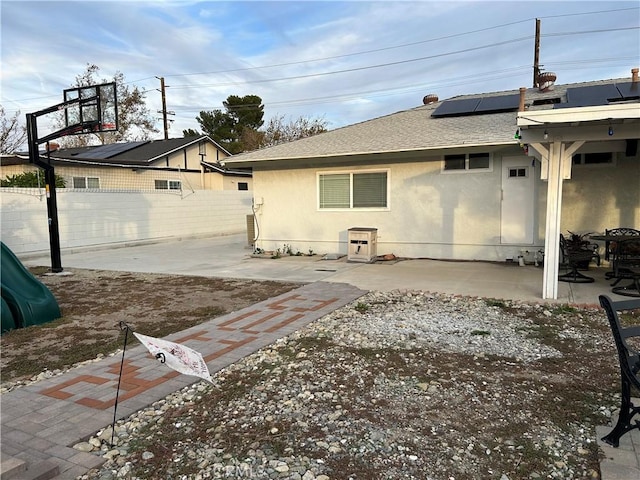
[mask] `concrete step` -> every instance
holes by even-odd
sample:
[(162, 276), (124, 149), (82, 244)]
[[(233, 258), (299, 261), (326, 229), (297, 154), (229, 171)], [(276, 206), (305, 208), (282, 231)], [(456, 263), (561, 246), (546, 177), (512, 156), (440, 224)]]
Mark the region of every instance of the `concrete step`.
[(20, 459), (14, 457), (8, 456), (3, 456), (2, 460), (0, 464), (0, 480), (4, 480), (15, 479), (20, 474), (26, 471), (26, 462)]
[(10, 457), (6, 459), (3, 459), (0, 470), (0, 480), (50, 480), (59, 475), (59, 467), (53, 461), (46, 460), (30, 465), (23, 461), (14, 457)]

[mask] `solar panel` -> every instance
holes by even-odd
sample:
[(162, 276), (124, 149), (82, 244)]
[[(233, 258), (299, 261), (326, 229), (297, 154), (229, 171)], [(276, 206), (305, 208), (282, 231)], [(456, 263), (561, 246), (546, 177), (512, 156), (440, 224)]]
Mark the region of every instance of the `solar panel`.
[(513, 110), (519, 108), (520, 98), (520, 94), (511, 94), (513, 95), (494, 96), (482, 98), (480, 103), (473, 112), (478, 113), (501, 112)]
[(579, 107), (603, 105), (607, 105), (609, 99), (620, 99), (620, 93), (614, 84), (606, 84), (602, 85), (597, 85), (571, 88), (567, 89), (567, 104), (562, 105), (557, 105), (553, 108), (574, 107)]
[(96, 147), (86, 154), (81, 154), (81, 158), (92, 159), (107, 159), (116, 155), (123, 153), (146, 143), (146, 141), (142, 141), (138, 142), (116, 143)]
[(625, 83), (618, 83), (615, 85), (620, 94), (623, 100), (627, 100), (638, 99), (640, 96), (640, 89), (637, 82), (636, 83), (630, 82)]
[(471, 98), (469, 99), (449, 100), (445, 101), (432, 113), (432, 117), (440, 117), (462, 115), (468, 115), (473, 113), (480, 102), (481, 98)]

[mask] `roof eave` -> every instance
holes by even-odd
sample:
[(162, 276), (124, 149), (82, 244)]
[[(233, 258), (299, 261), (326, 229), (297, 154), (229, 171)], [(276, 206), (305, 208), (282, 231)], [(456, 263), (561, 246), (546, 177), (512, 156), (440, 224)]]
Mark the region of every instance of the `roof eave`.
[(495, 147), (514, 146), (519, 144), (516, 140), (507, 140), (509, 141), (464, 143), (435, 146), (424, 147), (392, 151), (358, 151), (317, 155), (292, 156), (288, 157), (278, 157), (258, 159), (249, 159), (245, 160), (239, 159), (225, 159), (226, 164), (242, 165), (248, 167), (252, 167), (277, 162), (290, 162), (310, 160), (323, 160), (342, 159), (352, 157), (360, 157), (382, 155), (391, 155), (396, 154), (400, 156), (409, 155), (421, 152), (425, 152), (444, 151), (454, 149), (484, 147)]

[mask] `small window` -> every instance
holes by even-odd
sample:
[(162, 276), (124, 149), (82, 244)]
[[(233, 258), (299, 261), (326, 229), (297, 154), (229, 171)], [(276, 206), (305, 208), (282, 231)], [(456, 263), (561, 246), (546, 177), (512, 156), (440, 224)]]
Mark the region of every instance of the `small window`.
[(98, 177), (73, 177), (72, 180), (73, 188), (78, 189), (100, 189), (100, 182)]
[(490, 171), (492, 168), (492, 159), (491, 154), (482, 152), (483, 153), (457, 154), (445, 155), (443, 165), (443, 171), (448, 172), (463, 172), (471, 170)]
[(155, 180), (155, 189), (160, 190), (181, 190), (181, 182), (178, 180)]
[(318, 196), (320, 209), (348, 209), (371, 208), (388, 208), (388, 172), (383, 170), (378, 172), (369, 172), (326, 174), (318, 174)]
[(469, 153), (468, 166), (469, 169), (485, 169), (485, 170), (490, 168), (490, 154), (486, 153), (474, 153), (470, 154)]
[(462, 155), (446, 155), (445, 157), (444, 170), (465, 170), (466, 166), (466, 157), (463, 153)]
[(525, 168), (510, 168), (509, 171), (509, 178), (527, 177), (527, 169)]
[(573, 155), (572, 160), (573, 165), (602, 165), (613, 164), (613, 152), (602, 152), (600, 153), (586, 153)]
[(238, 190), (241, 191), (247, 191), (248, 189), (248, 183), (246, 182), (238, 182)]

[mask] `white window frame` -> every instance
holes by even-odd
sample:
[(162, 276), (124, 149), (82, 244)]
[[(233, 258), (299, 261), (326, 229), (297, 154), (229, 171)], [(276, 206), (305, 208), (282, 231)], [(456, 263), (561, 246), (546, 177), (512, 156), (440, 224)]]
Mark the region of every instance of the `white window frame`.
[[(480, 173), (493, 172), (493, 153), (487, 152), (472, 152), (470, 153), (450, 154), (444, 155), (441, 164), (441, 174), (461, 174)], [(463, 169), (446, 169), (446, 157), (452, 155), (465, 155), (465, 165)], [(470, 160), (470, 155), (475, 155), (477, 154), (484, 155), (488, 155), (489, 159), (489, 166), (486, 168), (469, 168)]]
[[(333, 211), (390, 211), (390, 169), (373, 169), (371, 170), (352, 170), (330, 171), (319, 171), (316, 175), (316, 192), (317, 196), (316, 203), (318, 211), (326, 212)], [(353, 175), (366, 174), (367, 173), (386, 173), (386, 207), (353, 207)], [(320, 179), (322, 176), (341, 175), (346, 175), (349, 174), (349, 207), (341, 208), (323, 208), (320, 204)]]
[[(93, 190), (100, 189), (100, 178), (91, 176), (72, 176), (72, 188), (82, 190)], [(98, 187), (89, 187), (90, 180), (97, 181)], [(84, 186), (76, 186), (76, 180), (84, 180)]]
[[(154, 179), (154, 189), (162, 191), (166, 190), (169, 191), (182, 191), (181, 181), (176, 179)], [(159, 182), (163, 182), (166, 184), (166, 188), (159, 188), (158, 185)]]

